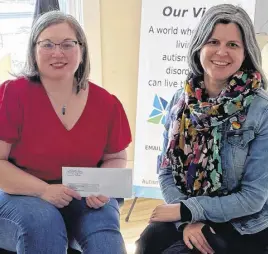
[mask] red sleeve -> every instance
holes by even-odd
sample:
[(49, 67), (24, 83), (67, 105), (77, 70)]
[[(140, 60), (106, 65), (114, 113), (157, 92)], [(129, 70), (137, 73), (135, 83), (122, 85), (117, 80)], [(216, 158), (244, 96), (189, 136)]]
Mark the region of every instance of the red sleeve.
[(20, 135), (21, 126), (22, 120), (22, 112), (19, 100), (18, 92), (15, 88), (13, 81), (8, 81), (0, 85), (0, 140), (4, 141), (11, 144), (15, 143), (19, 139)]
[(132, 141), (130, 128), (128, 120), (125, 112), (122, 105), (118, 99), (114, 96), (112, 96), (113, 106), (110, 119), (108, 131), (108, 138), (105, 153), (114, 153), (119, 152), (125, 149), (129, 144)]

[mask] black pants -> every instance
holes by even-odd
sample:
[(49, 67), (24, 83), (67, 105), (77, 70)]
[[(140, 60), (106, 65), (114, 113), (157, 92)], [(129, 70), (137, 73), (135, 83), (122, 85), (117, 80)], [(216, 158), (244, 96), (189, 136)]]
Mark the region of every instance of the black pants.
[(183, 254), (194, 253), (193, 251), (189, 250), (183, 241), (183, 234), (182, 230), (178, 231), (173, 223), (163, 223), (160, 222), (156, 223), (150, 223), (142, 233), (140, 237), (136, 242), (137, 247), (136, 254), (157, 254), (166, 253), (164, 254), (178, 253)]
[[(143, 232), (140, 237), (136, 242), (137, 247), (136, 254), (198, 254), (200, 253), (197, 249), (191, 250), (184, 244), (183, 239), (183, 230), (177, 230), (173, 223), (162, 223), (157, 223), (149, 224)], [(255, 242), (249, 235), (245, 236), (240, 235), (236, 230), (234, 230), (230, 224), (214, 224), (212, 223), (208, 225), (215, 229), (216, 235), (212, 235), (211, 230), (202, 230), (203, 233), (208, 242), (214, 250), (216, 254), (237, 254), (241, 253), (246, 254), (266, 254), (264, 246), (267, 244), (268, 237), (264, 243), (260, 244)]]

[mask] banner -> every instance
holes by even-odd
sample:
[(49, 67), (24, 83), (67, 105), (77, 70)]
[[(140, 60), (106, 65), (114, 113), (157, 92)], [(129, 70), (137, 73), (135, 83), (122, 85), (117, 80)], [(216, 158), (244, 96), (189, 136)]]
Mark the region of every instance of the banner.
[(225, 3), (231, 3), (243, 7), (248, 13), (253, 21), (255, 9), (255, 0), (234, 0), (230, 1), (216, 0), (189, 0), (185, 1), (171, 0), (142, 0), (142, 7), (139, 64), (138, 95), (137, 102), (136, 134), (135, 145), (134, 170), (134, 193), (135, 197), (163, 198), (159, 188), (157, 166), (157, 157), (161, 152), (163, 139), (162, 138), (164, 129), (163, 124), (164, 124), (167, 106), (176, 90), (181, 87), (189, 71), (187, 64), (187, 52), (190, 38), (197, 24), (208, 9), (214, 5)]

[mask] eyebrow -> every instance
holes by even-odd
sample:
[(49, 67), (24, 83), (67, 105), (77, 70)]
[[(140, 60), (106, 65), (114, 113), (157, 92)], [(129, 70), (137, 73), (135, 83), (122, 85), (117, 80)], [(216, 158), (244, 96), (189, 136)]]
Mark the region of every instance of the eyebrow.
[(66, 38), (62, 41), (69, 40), (78, 40), (75, 38)]
[(232, 40), (228, 42), (233, 42), (238, 44), (242, 44), (242, 41)]
[[(242, 41), (233, 40), (229, 40), (231, 41), (227, 41), (230, 42), (242, 44)], [(219, 41), (220, 40), (212, 37), (208, 40), (215, 40)]]
[[(74, 38), (66, 38), (60, 41), (65, 41), (70, 40), (75, 41), (78, 39)], [(53, 40), (51, 39), (47, 39), (49, 38), (42, 40), (43, 41), (49, 41), (53, 42)]]

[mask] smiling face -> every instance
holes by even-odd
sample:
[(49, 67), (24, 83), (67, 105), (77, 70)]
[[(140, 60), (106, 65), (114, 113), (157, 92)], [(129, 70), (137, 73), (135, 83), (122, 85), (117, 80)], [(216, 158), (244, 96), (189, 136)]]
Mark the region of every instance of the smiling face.
[(215, 27), (211, 36), (204, 46), (200, 49), (200, 62), (204, 70), (204, 80), (206, 85), (216, 85), (225, 84), (228, 78), (240, 69), (245, 57), (244, 50), (244, 46), (241, 32), (239, 28), (236, 24), (232, 23), (226, 24), (219, 23)]
[(41, 46), (38, 42), (43, 41), (52, 42), (57, 44), (61, 43), (65, 41), (77, 41), (77, 39), (74, 30), (66, 23), (62, 23), (50, 26), (41, 32), (37, 40), (36, 51), (36, 61), (41, 78), (45, 78), (53, 80), (73, 79), (76, 71), (82, 59), (82, 52), (81, 48), (79, 44), (77, 44), (72, 48), (66, 50), (62, 49), (58, 46), (53, 49), (49, 50), (46, 48)]

